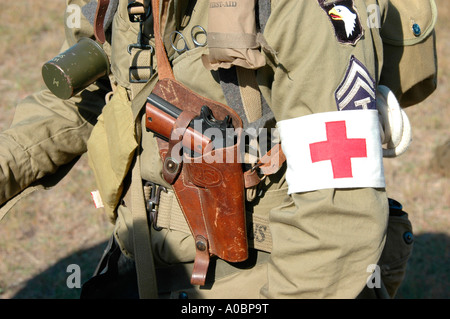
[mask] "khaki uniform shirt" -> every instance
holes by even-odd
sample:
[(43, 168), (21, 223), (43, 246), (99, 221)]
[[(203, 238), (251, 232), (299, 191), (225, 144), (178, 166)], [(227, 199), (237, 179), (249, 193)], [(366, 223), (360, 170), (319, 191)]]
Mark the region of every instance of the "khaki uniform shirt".
[[(159, 289), (162, 296), (177, 295), (177, 291), (187, 291), (190, 297), (221, 298), (354, 298), (362, 291), (370, 274), (366, 269), (379, 261), (385, 243), (388, 218), (388, 204), (385, 190), (370, 188), (344, 189), (326, 189), (288, 195), (283, 171), (264, 180), (264, 195), (248, 205), (248, 211), (268, 221), (272, 240), (270, 253), (252, 250), (248, 262), (235, 265), (218, 260), (209, 267), (214, 268), (214, 284), (201, 288), (188, 286), (195, 250), (193, 238), (188, 232), (171, 229), (152, 231), (153, 249), (157, 265)], [(59, 100), (48, 91), (38, 92), (19, 104), (11, 127), (0, 135), (0, 204), (5, 202), (35, 183), (49, 186), (57, 181), (64, 167), (89, 149), (89, 159), (98, 181), (102, 184), (105, 203), (108, 194), (121, 195), (123, 184), (135, 146), (127, 137), (134, 137), (132, 115), (120, 107), (132, 107), (129, 77), (130, 56), (126, 46), (137, 41), (138, 25), (129, 21), (125, 1), (120, 2), (104, 47), (111, 60), (111, 80), (116, 88), (113, 100), (105, 107), (104, 97), (109, 90), (108, 78), (98, 81), (80, 94), (67, 101)], [(383, 44), (380, 31), (388, 12), (388, 0), (337, 1), (356, 11), (359, 24), (351, 43), (346, 43), (342, 28), (337, 30), (325, 7), (330, 1), (296, 1), (278, 0), (271, 3), (271, 13), (264, 31), (264, 38), (276, 54), (263, 51), (267, 64), (256, 71), (259, 89), (272, 110), (277, 121), (292, 119), (315, 113), (338, 111), (335, 92), (345, 78), (352, 56), (362, 63), (370, 76), (378, 85), (383, 69)], [(217, 75), (204, 67), (201, 58), (208, 48), (195, 48), (188, 35), (193, 25), (208, 26), (208, 1), (198, 1), (188, 19), (179, 14), (185, 8), (170, 6), (165, 40), (176, 23), (172, 18), (178, 16), (183, 23), (190, 50), (178, 56), (166, 43), (176, 79), (203, 96), (226, 103)], [(142, 179), (167, 186), (161, 175), (161, 165), (154, 136), (142, 129)], [(116, 209), (109, 210), (115, 223), (115, 237), (126, 256), (133, 258), (132, 221), (130, 209), (120, 202)], [(80, 30), (67, 30), (66, 48), (74, 44), (82, 36), (93, 36), (92, 27), (84, 19)], [(106, 177), (96, 163), (101, 156), (104, 165), (105, 156), (116, 175)], [(152, 22), (146, 21), (144, 31), (145, 36), (152, 34)], [(127, 127), (117, 126), (112, 119), (129, 122)], [(145, 97), (151, 92), (152, 83), (143, 87)], [(84, 6), (84, 1), (69, 1)], [(153, 56), (152, 66), (158, 69)]]

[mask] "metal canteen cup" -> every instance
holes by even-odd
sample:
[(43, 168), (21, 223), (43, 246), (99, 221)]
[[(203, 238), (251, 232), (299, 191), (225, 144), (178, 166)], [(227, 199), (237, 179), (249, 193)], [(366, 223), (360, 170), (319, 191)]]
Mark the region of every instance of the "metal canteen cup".
[(89, 38), (81, 38), (79, 42), (43, 65), (42, 70), (42, 75), (45, 83), (49, 90), (56, 96), (64, 100), (69, 99), (103, 76), (108, 75), (110, 70), (110, 64), (107, 56), (100, 44)]

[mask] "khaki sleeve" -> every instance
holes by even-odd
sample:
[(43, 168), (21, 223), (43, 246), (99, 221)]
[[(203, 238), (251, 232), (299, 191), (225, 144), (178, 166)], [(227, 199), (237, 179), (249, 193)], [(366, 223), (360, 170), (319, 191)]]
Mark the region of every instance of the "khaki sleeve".
[(4, 203), (32, 184), (49, 175), (57, 173), (60, 167), (70, 163), (86, 151), (86, 143), (96, 119), (105, 103), (104, 96), (107, 91), (107, 84), (103, 84), (99, 81), (78, 95), (67, 101), (60, 100), (47, 90), (36, 93), (28, 97), (18, 104), (11, 127), (0, 134), (0, 205)]
[[(327, 189), (287, 195), (283, 205), (270, 210), (270, 228), (273, 239), (273, 247), (269, 264), (267, 282), (261, 291), (262, 297), (273, 298), (355, 298), (363, 288), (370, 274), (367, 269), (378, 261), (384, 244), (388, 210), (385, 189)], [(267, 43), (277, 52), (277, 56), (268, 59), (273, 68), (267, 67), (260, 73), (269, 78), (271, 91), (266, 96), (278, 122), (315, 113), (338, 111), (335, 96), (335, 92), (344, 79), (352, 55), (362, 62), (376, 81), (379, 73), (378, 67), (380, 58), (373, 48), (381, 44), (377, 29), (368, 29), (366, 23), (368, 18), (367, 5), (376, 1), (353, 1), (365, 33), (354, 45), (340, 43), (329, 17), (317, 1), (287, 1), (279, 0), (273, 2), (272, 11), (264, 33)]]
[[(101, 111), (105, 103), (105, 94), (111, 90), (108, 78), (103, 78), (69, 100), (62, 100), (53, 95), (48, 89), (31, 95), (26, 98), (17, 105), (12, 124), (8, 129), (0, 133), (0, 220), (11, 207), (22, 197), (38, 188), (47, 188), (52, 186), (62, 179), (80, 155), (86, 152), (86, 143)], [(82, 13), (79, 27), (70, 27), (65, 23), (65, 39), (61, 52), (73, 45), (82, 37), (93, 37), (93, 27)], [(72, 5), (79, 10), (90, 2), (86, 0), (72, 0), (67, 2), (68, 6)], [(66, 10), (64, 18), (66, 22), (72, 11)]]

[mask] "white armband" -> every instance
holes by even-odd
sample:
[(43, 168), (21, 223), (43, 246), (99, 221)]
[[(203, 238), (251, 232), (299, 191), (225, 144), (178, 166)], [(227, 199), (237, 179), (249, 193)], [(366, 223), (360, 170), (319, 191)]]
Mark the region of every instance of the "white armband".
[(381, 188), (385, 187), (382, 147), (380, 137), (379, 119), (377, 110), (354, 110), (319, 113), (282, 121), (277, 124), (279, 130), (282, 148), (287, 160), (287, 167), (286, 178), (289, 188), (289, 194), (331, 188), (361, 188), (366, 187)]

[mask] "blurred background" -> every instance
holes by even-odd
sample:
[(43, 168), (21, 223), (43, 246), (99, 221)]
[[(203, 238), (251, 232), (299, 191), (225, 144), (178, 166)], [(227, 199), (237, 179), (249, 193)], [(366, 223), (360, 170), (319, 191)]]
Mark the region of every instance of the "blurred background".
[[(69, 265), (76, 264), (81, 268), (81, 282), (87, 281), (92, 274), (102, 253), (112, 227), (102, 210), (96, 210), (92, 202), (90, 192), (95, 189), (94, 179), (84, 155), (65, 179), (50, 192), (38, 192), (19, 202), (0, 223), (0, 299), (19, 298), (79, 298), (80, 288), (69, 289), (65, 283), (70, 274), (67, 270)], [(436, 0), (439, 12), (437, 28), (437, 43), (439, 63), (439, 82), (437, 91), (423, 103), (406, 109), (413, 128), (413, 142), (407, 153), (396, 159), (385, 159), (385, 169), (389, 195), (402, 203), (412, 222), (415, 234), (414, 252), (409, 262), (406, 277), (398, 293), (398, 299), (421, 298), (450, 298), (450, 192), (449, 188), (450, 132), (449, 102), (450, 56), (450, 0)], [(29, 94), (45, 87), (41, 77), (41, 66), (57, 54), (64, 36), (62, 16), (65, 10), (65, 1), (52, 1), (51, 5), (45, 1), (26, 0), (14, 1), (0, 0), (0, 130), (8, 129), (13, 117), (15, 105)]]

